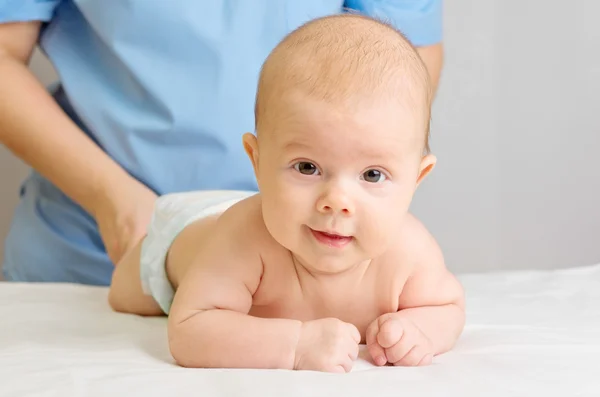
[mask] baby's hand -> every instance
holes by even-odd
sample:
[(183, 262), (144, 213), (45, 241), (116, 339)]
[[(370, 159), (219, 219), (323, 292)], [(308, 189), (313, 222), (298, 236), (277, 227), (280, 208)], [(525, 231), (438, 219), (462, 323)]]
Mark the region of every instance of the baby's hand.
[(376, 365), (384, 365), (388, 363), (399, 366), (419, 366), (431, 364), (434, 355), (432, 343), (426, 335), (417, 327), (413, 321), (408, 318), (404, 317), (399, 312), (385, 314), (379, 317), (371, 323), (366, 332), (366, 341), (368, 350)]
[(299, 340), (296, 349), (294, 364), (294, 369), (303, 370), (312, 370), (328, 372), (350, 372), (359, 352), (359, 345), (361, 336), (357, 328), (352, 324), (333, 318), (326, 318), (303, 323)]

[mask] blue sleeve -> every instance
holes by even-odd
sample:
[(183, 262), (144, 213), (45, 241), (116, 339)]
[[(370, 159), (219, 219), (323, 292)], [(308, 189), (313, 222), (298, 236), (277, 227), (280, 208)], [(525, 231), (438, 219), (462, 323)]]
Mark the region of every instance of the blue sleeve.
[(7, 22), (13, 22), (32, 21), (36, 20), (46, 22), (51, 21), (55, 9), (61, 0), (0, 0), (0, 23)]
[(383, 21), (392, 25), (404, 34), (414, 46), (419, 46), (430, 45), (438, 43), (442, 41), (442, 0), (345, 0), (344, 7), (360, 13)]

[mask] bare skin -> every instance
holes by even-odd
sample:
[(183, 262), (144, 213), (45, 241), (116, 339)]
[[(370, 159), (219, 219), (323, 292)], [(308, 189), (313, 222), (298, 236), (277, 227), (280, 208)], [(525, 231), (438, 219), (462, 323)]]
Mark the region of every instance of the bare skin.
[(0, 23), (0, 74), (3, 78), (0, 87), (0, 143), (54, 184), (95, 218), (109, 257), (114, 263), (144, 235), (144, 231), (149, 221), (156, 196), (152, 191), (132, 177), (87, 137), (60, 108), (27, 66), (38, 39), (41, 24), (38, 20), (30, 22)]
[[(41, 21), (0, 23), (0, 76), (6, 76), (5, 83), (0, 89), (0, 97), (11, 99), (0, 102), (0, 142), (18, 157), (50, 180), (96, 219), (110, 259), (115, 263), (141, 238), (149, 220), (156, 195), (135, 180), (105, 154), (101, 152), (52, 100), (46, 90), (27, 67), (39, 36)], [(443, 44), (440, 43), (416, 49), (428, 69), (433, 90), (437, 89), (443, 62)]]
[[(461, 286), (445, 266), (443, 256), (434, 238), (408, 211), (414, 192), (436, 163), (435, 156), (423, 153), (430, 87), (424, 66), (405, 40), (388, 28), (363, 18), (331, 18), (314, 24), (284, 42), (266, 64), (259, 89), (266, 91), (256, 114), (261, 118), (258, 136), (244, 134), (243, 144), (255, 171), (260, 193), (234, 205), (219, 216), (197, 221), (182, 231), (171, 246), (166, 263), (167, 275), (176, 292), (169, 313), (169, 343), (173, 357), (181, 366), (198, 367), (306, 369), (333, 372), (349, 372), (358, 354), (358, 344), (365, 343), (375, 365), (430, 365), (434, 356), (452, 349), (464, 326), (464, 300)], [(109, 301), (116, 311), (147, 315), (162, 314), (152, 297), (142, 295), (140, 279), (140, 244), (116, 266)], [(326, 34), (331, 34), (336, 45), (344, 38), (341, 54), (331, 55), (336, 46), (328, 44)], [(358, 34), (355, 44), (366, 47), (357, 53), (347, 38)], [(389, 76), (389, 83), (370, 78), (374, 75)], [(358, 68), (346, 69), (339, 65), (355, 64)], [(301, 86), (318, 78), (317, 85)], [(310, 70), (311, 65), (321, 65), (322, 69)]]
[[(262, 222), (260, 196), (256, 195), (234, 206), (222, 216), (199, 220), (187, 227), (174, 241), (167, 260), (168, 279), (178, 291), (170, 314), (169, 325), (171, 335), (200, 313), (226, 309), (257, 318), (298, 320), (282, 326), (292, 332), (261, 337), (261, 327), (256, 327), (256, 335), (238, 338), (246, 343), (219, 346), (224, 351), (208, 361), (202, 357), (209, 357), (206, 345), (198, 345), (197, 352), (178, 357), (176, 344), (174, 354), (180, 365), (195, 367), (216, 366), (283, 368), (297, 368), (296, 353), (303, 323), (321, 319), (337, 319), (341, 322), (354, 325), (361, 339), (350, 344), (353, 355), (359, 342), (367, 344), (375, 362), (378, 353), (388, 357), (384, 363), (409, 366), (430, 364), (433, 356), (448, 351), (458, 337), (464, 321), (462, 288), (444, 266), (438, 246), (421, 223), (409, 213), (395, 245), (395, 249), (376, 259), (335, 275), (313, 274), (294, 261), (292, 255), (272, 238)], [(116, 267), (110, 293), (110, 303), (116, 311), (152, 316), (164, 314), (152, 297), (142, 293), (139, 275), (140, 242)], [(449, 321), (442, 315), (413, 335), (404, 350), (418, 346), (424, 355), (406, 357), (407, 351), (396, 353), (397, 349), (380, 352), (377, 340), (380, 322), (395, 313), (409, 313), (408, 308), (420, 306), (444, 312), (444, 305), (449, 316), (457, 316), (455, 321)], [(236, 252), (243, 257), (220, 263), (200, 259), (215, 256), (227, 256), (226, 252)], [(402, 327), (389, 321), (390, 330), (380, 336), (385, 346), (385, 338), (398, 339), (394, 333), (402, 332)], [(351, 363), (322, 368), (337, 372), (350, 370)], [(208, 237), (226, 233), (232, 237), (223, 245), (218, 238)], [(248, 251), (231, 249), (236, 246), (255, 247)], [(285, 341), (272, 345), (273, 338), (278, 336)], [(266, 351), (270, 351), (272, 358), (262, 362)], [(283, 346), (281, 350), (270, 347)], [(413, 322), (408, 314), (405, 319)], [(333, 328), (339, 324), (332, 321)], [(275, 357), (285, 351), (280, 358)]]

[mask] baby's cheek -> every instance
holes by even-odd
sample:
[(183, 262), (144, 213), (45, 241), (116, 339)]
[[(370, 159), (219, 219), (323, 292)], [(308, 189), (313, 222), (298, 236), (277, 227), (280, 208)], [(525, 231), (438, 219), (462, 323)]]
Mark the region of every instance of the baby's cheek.
[(273, 234), (277, 234), (276, 239), (281, 239), (286, 240), (293, 227), (298, 221), (299, 214), (301, 210), (298, 206), (297, 199), (292, 192), (278, 189), (273, 191), (263, 199), (263, 216), (268, 228)]
[(288, 247), (289, 243), (289, 233), (288, 226), (286, 222), (282, 220), (280, 209), (268, 202), (263, 202), (263, 219), (266, 227), (270, 235), (281, 245), (289, 249)]
[(380, 254), (390, 243), (394, 235), (394, 231), (392, 227), (393, 222), (385, 211), (380, 208), (376, 209), (373, 209), (368, 215), (363, 217), (359, 225), (357, 225), (364, 248), (369, 251), (370, 254), (375, 255)]

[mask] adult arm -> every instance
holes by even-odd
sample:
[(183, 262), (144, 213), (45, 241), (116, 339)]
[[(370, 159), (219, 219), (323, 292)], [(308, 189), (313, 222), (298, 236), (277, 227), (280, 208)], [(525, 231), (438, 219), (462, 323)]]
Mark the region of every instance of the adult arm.
[(41, 21), (8, 22), (0, 24), (0, 75), (2, 79), (0, 86), (0, 141), (13, 153), (44, 176), (96, 218), (111, 260), (116, 261), (142, 233), (147, 223), (155, 196), (151, 191), (135, 180), (88, 138), (54, 101), (43, 86), (30, 71), (27, 66), (37, 41), (41, 24)]

